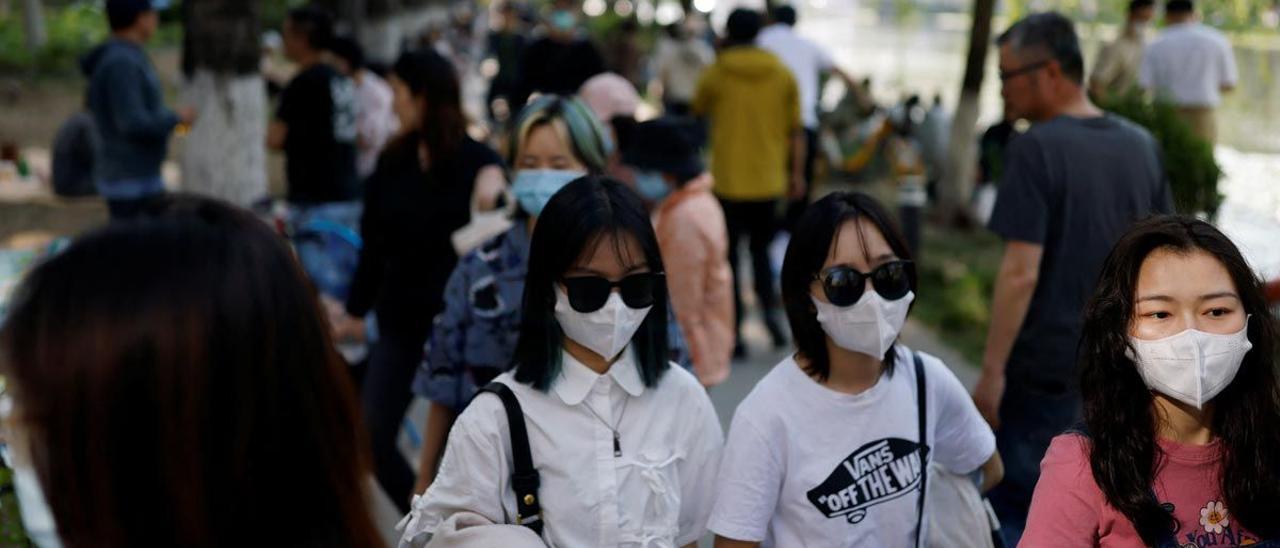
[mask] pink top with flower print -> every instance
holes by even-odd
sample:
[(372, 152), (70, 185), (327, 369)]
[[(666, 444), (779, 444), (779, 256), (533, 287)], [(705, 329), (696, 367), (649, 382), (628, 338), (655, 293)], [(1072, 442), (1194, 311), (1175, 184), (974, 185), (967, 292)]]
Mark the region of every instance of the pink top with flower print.
[[(1093, 478), (1089, 460), (1089, 447), (1086, 439), (1077, 435), (1067, 434), (1054, 438), (1041, 464), (1041, 475), (1035, 490), (1025, 530), (1019, 547), (1044, 548), (1095, 546), (1100, 547), (1143, 547), (1144, 543), (1126, 517), (1108, 504)], [(1219, 443), (1202, 446), (1185, 445), (1166, 440), (1158, 440), (1165, 458), (1153, 484), (1160, 502), (1173, 505), (1173, 513), (1180, 526), (1174, 538), (1181, 548), (1231, 547), (1256, 543), (1259, 539), (1238, 525), (1222, 500), (1219, 485), (1221, 456)]]

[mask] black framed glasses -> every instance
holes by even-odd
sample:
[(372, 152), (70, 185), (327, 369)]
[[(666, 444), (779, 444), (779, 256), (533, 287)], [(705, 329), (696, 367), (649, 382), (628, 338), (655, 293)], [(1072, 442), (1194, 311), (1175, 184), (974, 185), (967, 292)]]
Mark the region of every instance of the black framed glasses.
[(912, 290), (912, 285), (915, 278), (915, 267), (913, 262), (908, 260), (897, 260), (882, 264), (868, 273), (863, 273), (849, 266), (836, 266), (823, 270), (817, 277), (829, 302), (838, 307), (853, 306), (864, 294), (867, 279), (871, 280), (873, 289), (883, 298), (890, 301), (900, 299)]
[(623, 302), (629, 307), (635, 309), (648, 307), (654, 304), (656, 289), (663, 279), (663, 274), (648, 272), (629, 275), (616, 282), (597, 276), (587, 276), (566, 278), (562, 279), (571, 308), (578, 312), (589, 313), (601, 309), (607, 302), (613, 289), (618, 288)]
[(1018, 68), (1007, 71), (1001, 70), (999, 73), (999, 77), (1002, 82), (1007, 81), (1018, 76), (1030, 73), (1043, 68), (1053, 61), (1053, 59), (1046, 59), (1041, 61), (1032, 63)]

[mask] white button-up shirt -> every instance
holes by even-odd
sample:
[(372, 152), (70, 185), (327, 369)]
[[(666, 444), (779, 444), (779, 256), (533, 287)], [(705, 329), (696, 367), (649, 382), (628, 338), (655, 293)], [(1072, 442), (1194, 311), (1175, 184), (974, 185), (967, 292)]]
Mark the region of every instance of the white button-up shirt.
[[(495, 379), (509, 386), (520, 401), (525, 416), (533, 463), (541, 475), (539, 494), (544, 525), (543, 538), (551, 547), (672, 547), (694, 543), (705, 534), (724, 436), (709, 397), (694, 376), (673, 364), (653, 387), (645, 388), (630, 348), (601, 376), (564, 352), (561, 370), (547, 393), (515, 381), (510, 372)], [(513, 523), (516, 513), (516, 500), (510, 481), (513, 466), (508, 421), (500, 400), (492, 394), (482, 394), (461, 414), (453, 428), (436, 479), (424, 495), (415, 498), (404, 533), (406, 538), (424, 531), (432, 532), (454, 513), (465, 511), (477, 513), (496, 523)], [(618, 424), (622, 456), (614, 456), (613, 424)]]
[(1139, 83), (1142, 88), (1153, 91), (1157, 96), (1183, 107), (1217, 107), (1221, 102), (1221, 87), (1235, 87), (1238, 79), (1238, 72), (1230, 42), (1218, 31), (1199, 23), (1189, 22), (1168, 27), (1160, 36), (1147, 47), (1139, 72)]

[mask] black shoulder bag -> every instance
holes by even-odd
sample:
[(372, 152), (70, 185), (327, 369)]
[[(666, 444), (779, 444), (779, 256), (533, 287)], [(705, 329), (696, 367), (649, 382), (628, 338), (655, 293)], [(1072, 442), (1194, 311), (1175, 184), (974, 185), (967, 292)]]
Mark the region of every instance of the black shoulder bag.
[(508, 386), (499, 382), (491, 382), (476, 393), (490, 393), (499, 397), (505, 409), (509, 424), (514, 469), (510, 479), (516, 496), (517, 510), (515, 524), (527, 527), (541, 537), (543, 526), (540, 504), (537, 494), (540, 484), (540, 473), (533, 467), (529, 442), (523, 412), (517, 398)]

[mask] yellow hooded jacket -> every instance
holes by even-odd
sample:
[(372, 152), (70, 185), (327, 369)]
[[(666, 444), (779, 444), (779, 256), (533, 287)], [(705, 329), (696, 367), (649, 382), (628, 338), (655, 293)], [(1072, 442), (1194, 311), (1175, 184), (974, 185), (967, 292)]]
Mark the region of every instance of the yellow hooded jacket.
[(692, 107), (694, 113), (711, 119), (711, 167), (715, 182), (715, 193), (722, 198), (737, 201), (761, 201), (781, 199), (786, 195), (792, 133), (802, 126), (797, 86), (788, 68), (773, 53), (751, 46), (739, 46), (722, 50), (715, 63), (701, 75)]

